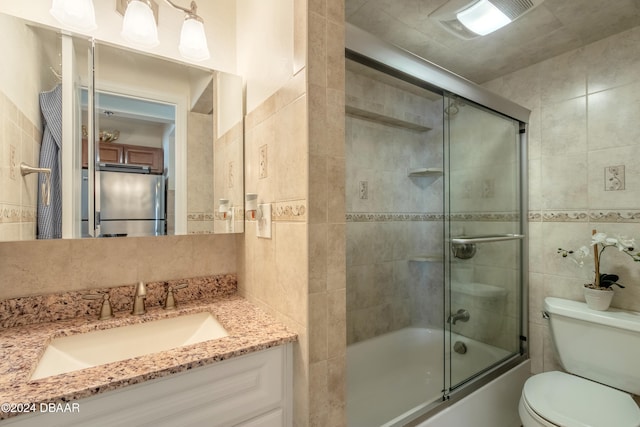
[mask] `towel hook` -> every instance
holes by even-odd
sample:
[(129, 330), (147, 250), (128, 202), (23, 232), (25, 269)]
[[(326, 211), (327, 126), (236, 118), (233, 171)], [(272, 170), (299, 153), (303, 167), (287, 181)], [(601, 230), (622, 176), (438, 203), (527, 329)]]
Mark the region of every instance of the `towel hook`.
[(34, 173), (41, 173), (45, 174), (45, 181), (42, 185), (41, 190), (41, 194), (44, 206), (49, 206), (50, 202), (51, 176), (51, 168), (38, 168), (34, 167), (22, 162), (20, 166), (21, 175), (23, 176)]

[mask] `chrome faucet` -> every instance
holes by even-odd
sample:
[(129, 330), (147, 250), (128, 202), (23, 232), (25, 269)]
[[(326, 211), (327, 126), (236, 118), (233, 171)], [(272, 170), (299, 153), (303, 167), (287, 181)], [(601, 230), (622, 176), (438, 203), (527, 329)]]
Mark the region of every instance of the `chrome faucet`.
[(146, 313), (145, 302), (147, 291), (145, 284), (141, 281), (136, 285), (135, 289), (133, 302), (133, 306), (132, 315), (141, 315)]
[(459, 309), (456, 313), (449, 316), (447, 322), (448, 323), (455, 325), (457, 321), (467, 322), (470, 318), (470, 315), (468, 311), (464, 309)]

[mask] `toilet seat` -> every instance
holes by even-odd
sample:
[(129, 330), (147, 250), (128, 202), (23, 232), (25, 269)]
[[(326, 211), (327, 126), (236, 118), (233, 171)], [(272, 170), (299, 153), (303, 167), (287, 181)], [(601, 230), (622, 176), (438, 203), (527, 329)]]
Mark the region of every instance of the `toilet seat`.
[(523, 389), (522, 397), (525, 408), (530, 412), (533, 417), (537, 416), (552, 425), (571, 427), (640, 427), (640, 410), (629, 394), (570, 374), (555, 371), (535, 375), (527, 380)]

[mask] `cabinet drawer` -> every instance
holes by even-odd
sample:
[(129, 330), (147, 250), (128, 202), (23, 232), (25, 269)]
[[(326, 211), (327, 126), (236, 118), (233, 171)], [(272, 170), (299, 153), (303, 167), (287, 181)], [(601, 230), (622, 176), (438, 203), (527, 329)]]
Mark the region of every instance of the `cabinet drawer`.
[[(274, 413), (290, 406), (287, 379), (291, 371), (290, 349), (289, 344), (258, 352), (120, 389), (79, 400), (79, 413), (51, 413), (23, 415), (3, 421), (2, 425), (38, 427), (45, 425), (51, 427), (90, 426), (94, 427), (139, 426), (168, 427), (183, 426), (231, 426), (246, 422), (246, 426), (281, 426), (285, 423), (276, 424), (284, 417)], [(250, 424), (260, 421), (264, 413), (265, 424)]]

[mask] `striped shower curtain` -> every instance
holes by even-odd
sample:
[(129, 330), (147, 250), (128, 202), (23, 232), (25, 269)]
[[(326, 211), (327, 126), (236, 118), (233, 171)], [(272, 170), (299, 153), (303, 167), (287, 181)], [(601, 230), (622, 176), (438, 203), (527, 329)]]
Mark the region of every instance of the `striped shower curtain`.
[[(40, 93), (39, 100), (44, 123), (44, 128), (39, 161), (39, 168), (49, 168), (51, 172), (50, 202), (48, 206), (44, 205), (42, 198), (42, 192), (38, 190), (38, 207), (37, 211), (38, 221), (38, 239), (62, 238), (62, 201), (60, 160), (62, 140), (62, 85), (57, 85), (53, 90)], [(42, 189), (45, 179), (44, 174), (38, 174), (38, 189)]]

